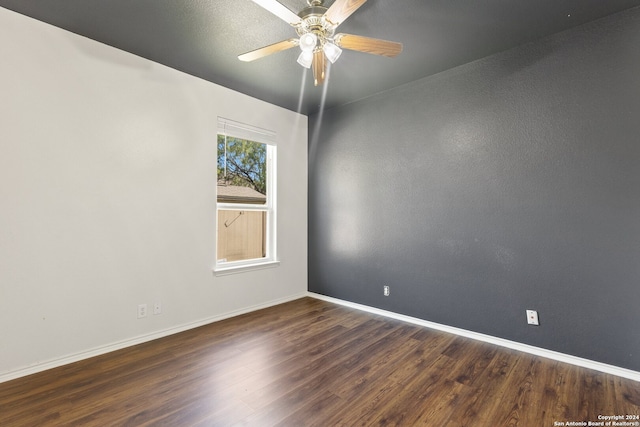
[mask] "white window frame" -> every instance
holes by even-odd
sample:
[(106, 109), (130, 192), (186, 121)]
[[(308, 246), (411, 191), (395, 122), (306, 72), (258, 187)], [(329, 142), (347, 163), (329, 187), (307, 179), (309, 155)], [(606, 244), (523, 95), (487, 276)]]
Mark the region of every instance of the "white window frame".
[[(218, 135), (224, 135), (265, 144), (267, 149), (266, 158), (267, 163), (266, 180), (266, 203), (261, 205), (237, 203), (220, 203), (217, 199), (218, 195), (216, 189), (216, 221), (215, 262), (214, 271), (216, 275), (221, 275), (272, 267), (279, 265), (277, 254), (276, 206), (277, 196), (277, 158), (276, 133), (271, 131), (220, 117), (218, 117), (218, 131), (216, 135), (216, 148)], [(218, 214), (219, 210), (241, 210), (266, 212), (266, 240), (265, 247), (266, 257), (234, 261), (220, 261), (217, 256), (218, 246)], [(217, 147), (216, 149), (216, 165), (217, 163)]]

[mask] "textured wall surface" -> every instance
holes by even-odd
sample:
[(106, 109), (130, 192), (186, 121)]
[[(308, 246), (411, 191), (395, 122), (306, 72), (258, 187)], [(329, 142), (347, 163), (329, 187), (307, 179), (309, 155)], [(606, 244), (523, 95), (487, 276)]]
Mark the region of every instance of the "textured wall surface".
[[(118, 347), (265, 304), (303, 295), (306, 291), (307, 118), (303, 116), (23, 16), (0, 8), (0, 191), (0, 381), (42, 367)], [(273, 130), (277, 135), (279, 161), (286, 166), (278, 171), (280, 267), (214, 277), (216, 221), (216, 137), (218, 116)], [(162, 314), (136, 319), (137, 305), (145, 302), (152, 309), (154, 302), (162, 302)]]
[[(640, 8), (592, 23), (315, 116), (310, 119), (309, 174), (309, 287), (311, 291), (432, 321), (640, 371), (640, 109)], [(542, 323), (539, 327), (526, 326), (525, 309), (537, 309)], [(384, 284), (391, 286), (391, 295), (384, 298), (382, 290)]]

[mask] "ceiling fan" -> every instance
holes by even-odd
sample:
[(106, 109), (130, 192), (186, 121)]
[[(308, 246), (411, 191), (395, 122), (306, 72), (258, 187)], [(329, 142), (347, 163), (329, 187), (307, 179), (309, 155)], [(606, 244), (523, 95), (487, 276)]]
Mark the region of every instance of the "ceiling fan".
[(328, 59), (332, 64), (336, 61), (342, 52), (341, 48), (390, 57), (396, 57), (402, 50), (402, 43), (348, 34), (335, 34), (336, 28), (361, 6), (367, 1), (365, 0), (336, 0), (329, 8), (323, 7), (324, 0), (307, 0), (308, 6), (297, 14), (293, 12), (276, 0), (252, 0), (256, 3), (294, 27), (299, 37), (292, 38), (245, 53), (238, 56), (241, 61), (249, 62), (266, 56), (298, 46), (302, 49), (297, 62), (304, 67), (313, 69), (314, 85), (318, 86), (324, 83)]

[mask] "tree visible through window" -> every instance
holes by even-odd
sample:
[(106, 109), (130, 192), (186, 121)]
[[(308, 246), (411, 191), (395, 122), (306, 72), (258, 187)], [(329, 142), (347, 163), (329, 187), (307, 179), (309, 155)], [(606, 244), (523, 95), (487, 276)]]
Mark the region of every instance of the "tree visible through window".
[(267, 165), (266, 161), (267, 153), (267, 148), (266, 144), (223, 135), (218, 135), (218, 163), (217, 168), (218, 182), (222, 182), (226, 185), (237, 186), (251, 188), (266, 196), (266, 172)]
[[(256, 261), (274, 260), (275, 245), (273, 229), (274, 213), (272, 195), (272, 181), (271, 177), (275, 147), (265, 143), (236, 136), (226, 128), (218, 135), (217, 144), (217, 266), (222, 267), (240, 263), (242, 265)], [(246, 132), (238, 132), (244, 136)]]

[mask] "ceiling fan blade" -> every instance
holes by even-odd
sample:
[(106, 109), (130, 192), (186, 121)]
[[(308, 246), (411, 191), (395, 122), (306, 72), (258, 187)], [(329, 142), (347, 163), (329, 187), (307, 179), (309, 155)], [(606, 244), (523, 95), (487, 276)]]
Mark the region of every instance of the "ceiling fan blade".
[(287, 40), (286, 40), (270, 45), (239, 55), (238, 59), (242, 61), (247, 62), (253, 61), (269, 55), (275, 53), (294, 47), (298, 45), (298, 38), (292, 38)]
[(313, 63), (312, 65), (314, 77), (314, 86), (320, 85), (325, 81), (326, 65), (325, 54), (321, 49), (317, 49), (319, 50), (314, 51)]
[(253, 0), (254, 2), (283, 20), (293, 26), (297, 25), (301, 22), (301, 18), (282, 4), (275, 0)]
[(401, 53), (403, 48), (402, 43), (355, 35), (341, 33), (334, 36), (334, 40), (335, 44), (342, 48), (373, 54), (390, 57), (394, 57)]
[(333, 25), (338, 26), (368, 0), (336, 0), (329, 8), (324, 15), (325, 19), (332, 23)]

